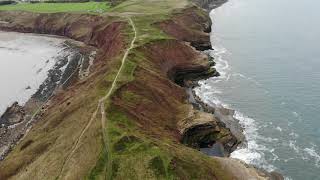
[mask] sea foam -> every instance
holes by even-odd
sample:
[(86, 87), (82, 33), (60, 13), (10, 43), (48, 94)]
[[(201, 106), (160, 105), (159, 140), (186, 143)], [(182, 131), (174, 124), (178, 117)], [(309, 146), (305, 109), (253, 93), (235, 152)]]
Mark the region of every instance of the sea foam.
[[(270, 138), (261, 136), (258, 132), (260, 127), (254, 119), (246, 116), (237, 110), (234, 115), (234, 118), (238, 119), (240, 124), (244, 129), (244, 134), (246, 138), (246, 143), (231, 154), (231, 157), (239, 159), (245, 161), (246, 163), (254, 165), (265, 169), (269, 171), (277, 169), (272, 165), (267, 162), (265, 158), (264, 152), (268, 152), (272, 154), (273, 160), (279, 159), (277, 155), (265, 146), (258, 142), (262, 140), (268, 142), (277, 141), (277, 139)], [(226, 48), (216, 46), (212, 48), (215, 50), (210, 50), (208, 54), (213, 57), (216, 64), (215, 67), (220, 74), (221, 75), (217, 77), (213, 77), (208, 80), (204, 80), (199, 82), (200, 86), (195, 89), (196, 94), (206, 103), (215, 106), (215, 105), (222, 106), (226, 108), (232, 108), (231, 106), (221, 101), (218, 96), (224, 92), (214, 85), (220, 82), (229, 80), (233, 76), (238, 76), (245, 79), (252, 81), (253, 80), (240, 73), (235, 73), (231, 74), (231, 67), (228, 62), (223, 56), (228, 52)]]

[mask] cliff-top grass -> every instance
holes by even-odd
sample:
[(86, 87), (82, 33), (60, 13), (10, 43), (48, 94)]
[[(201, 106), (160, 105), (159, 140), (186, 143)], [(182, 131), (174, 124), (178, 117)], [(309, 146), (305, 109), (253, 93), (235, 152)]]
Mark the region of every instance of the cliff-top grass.
[(30, 12), (47, 13), (69, 12), (90, 13), (102, 13), (107, 11), (111, 8), (110, 7), (109, 3), (103, 2), (86, 2), (82, 3), (21, 3), (9, 5), (0, 6), (0, 11), (26, 11)]
[(186, 0), (163, 0), (159, 1), (147, 0), (127, 0), (116, 7), (112, 9), (112, 11), (119, 12), (133, 13), (140, 14), (168, 14), (171, 10), (182, 8), (188, 5), (188, 1)]

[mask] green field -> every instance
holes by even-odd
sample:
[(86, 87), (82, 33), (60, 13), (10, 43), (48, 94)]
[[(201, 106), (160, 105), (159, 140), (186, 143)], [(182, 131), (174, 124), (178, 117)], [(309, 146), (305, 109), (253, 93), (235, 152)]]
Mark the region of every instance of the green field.
[(92, 13), (102, 13), (107, 11), (110, 7), (109, 3), (103, 2), (86, 2), (84, 3), (32, 3), (21, 3), (14, 5), (8, 5), (0, 6), (0, 12), (1, 10), (8, 11), (27, 11), (45, 13), (67, 12), (80, 12), (85, 13), (83, 12)]

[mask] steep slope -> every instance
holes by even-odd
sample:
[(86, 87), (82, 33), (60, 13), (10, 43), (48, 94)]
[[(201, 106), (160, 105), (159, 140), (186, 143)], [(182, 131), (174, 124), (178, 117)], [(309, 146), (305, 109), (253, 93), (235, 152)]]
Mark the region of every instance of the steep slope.
[(271, 176), (264, 172), (251, 168), (251, 173), (235, 173), (248, 171), (246, 166), (238, 164), (235, 170), (231, 163), (223, 158), (212, 158), (201, 153), (195, 148), (215, 142), (221, 142), (227, 150), (232, 151), (240, 141), (211, 114), (199, 111), (188, 102), (188, 95), (184, 87), (187, 81), (216, 75), (216, 71), (212, 68), (207, 56), (194, 49), (207, 49), (210, 45), (208, 31), (210, 24), (207, 13), (187, 1), (176, 1), (128, 0), (114, 7), (111, 12), (100, 15), (58, 13), (52, 14), (40, 14), (28, 12), (0, 12), (0, 26), (0, 30), (60, 35), (77, 40), (99, 49), (90, 76), (85, 79), (78, 78), (69, 88), (57, 92), (39, 114), (39, 120), (4, 160), (0, 162), (0, 179), (238, 179), (250, 177), (265, 180)]

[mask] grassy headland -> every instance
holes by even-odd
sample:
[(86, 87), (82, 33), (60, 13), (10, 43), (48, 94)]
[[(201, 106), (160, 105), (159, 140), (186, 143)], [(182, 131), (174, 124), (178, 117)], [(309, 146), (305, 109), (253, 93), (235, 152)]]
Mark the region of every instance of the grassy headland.
[[(115, 44), (102, 44), (95, 67), (95, 73), (88, 79), (78, 83), (62, 94), (58, 94), (51, 107), (43, 116), (41, 122), (37, 123), (22, 142), (18, 144), (5, 160), (0, 163), (0, 177), (4, 178), (11, 177), (23, 179), (30, 177), (53, 179), (66, 178), (77, 179), (85, 177), (91, 179), (177, 179), (181, 178), (202, 179), (210, 179), (214, 176), (218, 176), (223, 179), (228, 177), (214, 159), (209, 158), (197, 151), (179, 143), (179, 133), (177, 129), (177, 122), (181, 119), (185, 119), (193, 110), (187, 102), (184, 90), (168, 79), (167, 74), (169, 69), (179, 64), (187, 63), (193, 66), (199, 64), (198, 59), (200, 55), (191, 48), (163, 31), (157, 24), (170, 19), (177, 15), (183, 15), (186, 8), (191, 7), (197, 17), (201, 11), (185, 0), (129, 0), (111, 8), (105, 2), (99, 3), (92, 2), (86, 3), (56, 3), (21, 4), (2, 6), (0, 10), (9, 10), (47, 13), (60, 12), (68, 12), (87, 13), (101, 8), (106, 12), (101, 15), (107, 23), (93, 27), (88, 23), (82, 22), (81, 18), (74, 20), (72, 15), (64, 17), (63, 21), (59, 16), (41, 23), (49, 27), (48, 31), (56, 32), (53, 28), (63, 26), (77, 27), (67, 35), (75, 39), (79, 37), (86, 36), (90, 33), (101, 29), (102, 36), (94, 40), (98, 42), (106, 38), (108, 43), (113, 43), (114, 38), (122, 41)], [(101, 122), (103, 114), (98, 113), (94, 115), (99, 99), (107, 93), (114, 82), (115, 86), (110, 97), (104, 101), (105, 122)], [(128, 18), (132, 19), (137, 31), (133, 49), (129, 51), (120, 73), (121, 61), (135, 34), (128, 22)], [(115, 31), (120, 35), (106, 34), (110, 26), (116, 23), (127, 24)], [(186, 31), (194, 32), (193, 28), (185, 26)], [(15, 21), (11, 16), (3, 20)], [(158, 50), (163, 53), (156, 55)], [(92, 17), (82, 17), (87, 20)]]

